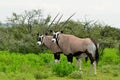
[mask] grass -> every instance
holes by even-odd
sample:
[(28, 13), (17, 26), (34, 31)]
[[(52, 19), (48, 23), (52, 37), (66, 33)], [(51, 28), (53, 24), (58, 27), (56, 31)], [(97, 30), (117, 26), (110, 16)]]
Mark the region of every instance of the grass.
[[(77, 79), (84, 80), (119, 80), (120, 78), (120, 57), (117, 53), (117, 50), (115, 49), (108, 49), (108, 48), (104, 50), (104, 54), (100, 57), (100, 59), (99, 63), (97, 67), (97, 73), (96, 77), (93, 73), (91, 75), (89, 72), (90, 67), (90, 63), (88, 60), (87, 64), (83, 58), (82, 69), (82, 71), (80, 71), (76, 68), (74, 68), (76, 63), (75, 57), (74, 59), (74, 63), (72, 64), (68, 64), (67, 61), (66, 57), (63, 55), (61, 55), (61, 61), (59, 64), (55, 64), (54, 62), (54, 58), (53, 54), (49, 53), (42, 53), (37, 55), (32, 53), (26, 54), (15, 53), (11, 53), (7, 51), (0, 51), (0, 80), (42, 80), (69, 80), (67, 79), (74, 80), (79, 80)], [(61, 75), (60, 77), (58, 73), (62, 73), (60, 74)], [(55, 72), (59, 72), (56, 74)]]

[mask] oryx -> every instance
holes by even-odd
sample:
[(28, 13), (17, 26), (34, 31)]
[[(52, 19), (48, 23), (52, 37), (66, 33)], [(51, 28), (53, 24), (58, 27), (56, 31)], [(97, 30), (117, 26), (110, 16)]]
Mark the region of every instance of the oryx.
[(53, 30), (53, 35), (52, 42), (56, 43), (63, 52), (67, 57), (68, 61), (71, 62), (72, 62), (73, 58), (74, 55), (75, 57), (79, 58), (79, 56), (83, 54), (84, 52), (90, 59), (91, 63), (94, 67), (94, 73), (96, 76), (96, 62), (97, 64), (99, 59), (98, 48), (96, 42), (91, 38), (79, 38), (73, 35), (65, 34), (64, 34), (60, 32), (54, 32)]
[(55, 62), (59, 62), (60, 60), (60, 55), (62, 52), (60, 48), (58, 47), (56, 43), (51, 42), (52, 36), (48, 36), (47, 34), (45, 35), (41, 35), (39, 32), (37, 35), (37, 41), (38, 39), (37, 43), (38, 45), (42, 45), (43, 44), (49, 49), (53, 52), (54, 56)]

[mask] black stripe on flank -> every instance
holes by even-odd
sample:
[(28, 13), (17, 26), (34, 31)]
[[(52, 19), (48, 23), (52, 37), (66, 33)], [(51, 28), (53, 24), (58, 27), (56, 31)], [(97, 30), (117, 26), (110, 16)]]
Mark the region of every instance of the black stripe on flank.
[(85, 52), (79, 51), (77, 52), (76, 52), (72, 55), (74, 56), (78, 56), (82, 54), (82, 53), (86, 53)]

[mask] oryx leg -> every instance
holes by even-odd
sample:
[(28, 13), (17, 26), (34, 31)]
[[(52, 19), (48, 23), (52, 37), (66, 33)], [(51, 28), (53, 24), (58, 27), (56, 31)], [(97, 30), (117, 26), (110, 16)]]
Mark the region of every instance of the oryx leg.
[(71, 54), (67, 55), (67, 59), (69, 63), (72, 63), (73, 61), (73, 56), (74, 55)]
[(96, 61), (94, 61), (93, 63), (94, 71), (95, 76), (97, 74), (96, 71)]
[(91, 63), (90, 72), (91, 74), (92, 69), (92, 65), (94, 68), (94, 74), (96, 75), (97, 74), (96, 71), (96, 62), (94, 58), (91, 53), (88, 52), (86, 53), (90, 59)]
[(76, 60), (76, 65), (79, 66), (79, 69), (81, 72), (82, 68), (82, 62), (81, 58), (76, 58), (77, 62)]
[(55, 64), (56, 63), (60, 62), (60, 53), (58, 52), (56, 53), (54, 53)]

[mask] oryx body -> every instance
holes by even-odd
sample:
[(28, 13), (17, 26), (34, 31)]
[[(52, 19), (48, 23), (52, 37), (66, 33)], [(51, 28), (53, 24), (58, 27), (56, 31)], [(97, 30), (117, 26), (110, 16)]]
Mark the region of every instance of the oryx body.
[(52, 42), (58, 43), (57, 44), (63, 52), (66, 56), (67, 54), (67, 58), (69, 62), (73, 62), (72, 61), (73, 56), (77, 57), (79, 59), (81, 57), (81, 53), (82, 55), (85, 54), (90, 58), (91, 64), (93, 64), (95, 72), (94, 74), (96, 74), (96, 62), (98, 62), (99, 57), (97, 45), (94, 41), (95, 40), (93, 40), (90, 38), (84, 38), (86, 39), (79, 38), (73, 35), (66, 34), (62, 34), (59, 32), (55, 32), (57, 33), (53, 32), (53, 37)]

